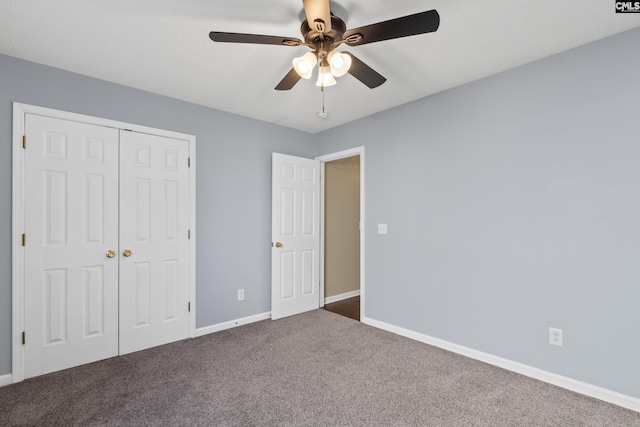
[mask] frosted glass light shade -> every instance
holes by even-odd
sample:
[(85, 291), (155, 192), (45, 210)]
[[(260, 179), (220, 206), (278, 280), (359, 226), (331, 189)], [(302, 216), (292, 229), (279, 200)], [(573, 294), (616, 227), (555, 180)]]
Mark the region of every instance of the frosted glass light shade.
[(348, 72), (352, 63), (352, 59), (350, 55), (341, 53), (334, 50), (329, 53), (327, 59), (331, 67), (331, 73), (336, 77), (340, 77)]
[(293, 66), (296, 71), (301, 77), (305, 79), (309, 79), (312, 75), (313, 69), (317, 63), (317, 58), (313, 52), (308, 52), (302, 56), (293, 59)]
[(337, 83), (334, 77), (331, 72), (331, 66), (319, 66), (318, 77), (316, 84), (316, 86), (325, 87), (332, 86)]

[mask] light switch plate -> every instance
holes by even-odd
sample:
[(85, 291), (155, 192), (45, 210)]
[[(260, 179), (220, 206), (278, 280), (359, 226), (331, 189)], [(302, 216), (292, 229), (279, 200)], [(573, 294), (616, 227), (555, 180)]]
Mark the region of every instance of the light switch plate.
[(387, 234), (387, 224), (378, 224), (378, 234)]

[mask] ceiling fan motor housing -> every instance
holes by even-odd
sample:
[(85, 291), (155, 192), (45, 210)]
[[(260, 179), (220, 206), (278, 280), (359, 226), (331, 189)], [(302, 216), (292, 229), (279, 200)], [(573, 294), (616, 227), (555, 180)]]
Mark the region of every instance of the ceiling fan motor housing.
[(315, 45), (318, 40), (329, 39), (332, 41), (341, 41), (346, 29), (346, 24), (339, 18), (334, 15), (331, 15), (331, 31), (324, 33), (312, 28), (311, 29), (306, 19), (302, 22), (300, 30), (307, 44)]

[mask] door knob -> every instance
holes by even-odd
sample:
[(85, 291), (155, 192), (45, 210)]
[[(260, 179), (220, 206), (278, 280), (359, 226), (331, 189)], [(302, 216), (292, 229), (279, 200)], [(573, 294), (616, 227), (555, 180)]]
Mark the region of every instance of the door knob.
[(130, 257), (132, 253), (133, 252), (129, 249), (125, 249), (123, 252), (123, 256), (126, 257)]
[(109, 258), (114, 258), (116, 254), (117, 253), (113, 250), (108, 250), (106, 253), (106, 257)]
[(276, 242), (275, 245), (276, 248), (280, 248), (283, 247), (283, 244), (279, 242)]

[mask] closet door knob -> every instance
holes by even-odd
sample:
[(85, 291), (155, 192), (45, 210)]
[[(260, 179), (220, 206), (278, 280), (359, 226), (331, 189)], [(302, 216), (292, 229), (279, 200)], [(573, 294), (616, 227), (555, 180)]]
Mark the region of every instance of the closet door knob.
[(276, 248), (280, 248), (283, 247), (283, 244), (279, 242), (276, 242), (275, 245)]
[(129, 249), (125, 249), (123, 252), (123, 256), (126, 257), (130, 257), (132, 253), (133, 252)]
[(106, 257), (109, 258), (114, 258), (116, 254), (117, 253), (113, 250), (108, 250), (106, 253)]

